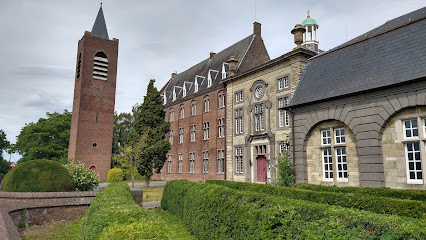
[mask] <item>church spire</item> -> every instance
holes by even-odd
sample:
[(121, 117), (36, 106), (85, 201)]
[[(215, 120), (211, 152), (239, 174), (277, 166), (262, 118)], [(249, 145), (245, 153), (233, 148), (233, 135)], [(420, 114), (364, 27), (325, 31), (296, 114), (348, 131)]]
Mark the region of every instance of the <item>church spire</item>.
[(102, 8), (102, 2), (101, 4), (96, 19), (91, 32), (93, 36), (101, 37), (102, 38), (109, 39), (106, 25)]

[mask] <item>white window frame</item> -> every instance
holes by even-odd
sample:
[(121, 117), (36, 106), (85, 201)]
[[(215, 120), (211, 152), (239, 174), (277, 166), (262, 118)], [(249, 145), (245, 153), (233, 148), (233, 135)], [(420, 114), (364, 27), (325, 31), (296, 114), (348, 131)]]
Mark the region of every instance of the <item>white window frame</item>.
[(190, 153), (189, 162), (189, 173), (194, 173), (195, 165), (195, 153), (193, 152)]
[[(407, 119), (402, 121), (404, 134), (404, 138), (407, 139), (418, 139), (419, 137), (419, 131), (418, 120), (417, 118), (415, 119)], [(411, 137), (407, 137), (406, 133), (407, 130), (410, 131), (411, 135)], [(406, 126), (406, 122), (410, 122), (410, 128), (407, 128)], [(413, 121), (415, 121), (417, 126), (418, 127), (412, 127), (413, 125)], [(416, 129), (417, 131), (417, 136), (413, 136), (415, 135), (413, 134)]]
[(170, 130), (169, 137), (169, 141), (172, 146), (173, 143), (173, 130)]
[(191, 142), (195, 142), (196, 140), (196, 125), (194, 124), (190, 126), (190, 140)]
[[(331, 130), (329, 129), (325, 129), (327, 130), (321, 130), (321, 144), (322, 146), (326, 146), (331, 145)], [(329, 140), (329, 144), (327, 140), (326, 143), (324, 143), (324, 139)], [(326, 137), (324, 137), (324, 134), (322, 133), (326, 132)], [(327, 137), (327, 133), (328, 131), (328, 135)]]
[(235, 93), (235, 101), (236, 103), (240, 103), (243, 102), (244, 98), (243, 95), (243, 91), (239, 91)]
[(204, 112), (206, 113), (210, 111), (210, 107), (208, 106), (210, 106), (209, 102), (210, 104), (209, 98), (205, 98), (203, 102), (204, 102)]
[(256, 104), (254, 108), (255, 108), (254, 113), (255, 127), (255, 131), (260, 132), (258, 131), (263, 131), (265, 130), (264, 117), (264, 108), (263, 103), (259, 104)]
[(178, 173), (182, 173), (182, 166), (183, 158), (183, 154), (180, 153), (178, 156)]
[(228, 70), (229, 68), (229, 64), (225, 62), (224, 62), (222, 66), (222, 79), (225, 79), (227, 76), (228, 72), (226, 72), (225, 65), (228, 65)]
[(224, 167), (225, 151), (223, 150), (218, 150), (217, 165), (217, 173), (221, 173), (220, 174), (224, 173)]
[[(407, 184), (423, 184), (423, 178), (424, 180), (421, 152), (421, 146), (420, 142), (410, 142), (404, 144), (405, 151), (406, 167), (406, 174)], [(414, 171), (415, 179), (410, 179), (410, 173)], [(408, 156), (411, 152), (413, 155), (413, 160), (410, 161)], [(412, 170), (409, 169), (410, 162), (413, 162), (413, 165), (414, 169)], [(412, 147), (413, 147), (411, 151), (408, 150), (408, 145), (412, 143)], [(421, 179), (417, 179), (417, 176), (419, 172), (421, 173), (422, 177)], [(419, 148), (420, 149), (416, 150), (415, 151), (414, 144), (418, 144)], [(416, 164), (416, 163), (420, 163), (420, 168), (418, 171)], [(419, 154), (419, 158), (418, 160), (415, 156), (417, 152)]]
[(278, 90), (283, 90), (284, 88), (284, 79), (285, 78), (281, 77), (277, 79), (277, 86)]
[(170, 155), (172, 154), (168, 155), (168, 160), (167, 173), (171, 173), (172, 169), (172, 155)]
[(174, 120), (174, 111), (171, 107), (169, 110), (169, 122), (173, 122)]
[(193, 101), (191, 103), (191, 116), (195, 116), (196, 114), (196, 103), (197, 102)]
[(208, 171), (209, 165), (208, 167), (209, 161), (209, 152), (207, 151), (203, 151), (203, 165), (202, 172), (205, 174), (209, 173), (208, 172)]
[(202, 139), (207, 140), (209, 139), (209, 122), (204, 122), (203, 124), (203, 128), (204, 138)]
[[(331, 148), (323, 148), (322, 150), (321, 148), (322, 153), (322, 157), (323, 175), (323, 181), (334, 181), (333, 163), (332, 150)], [(328, 173), (328, 177), (326, 177), (326, 173)], [(327, 159), (327, 162), (325, 162), (325, 159)], [(327, 151), (327, 154), (324, 152)], [(327, 168), (329, 169), (326, 169)]]
[[(346, 143), (345, 138), (345, 129), (343, 128), (335, 128), (334, 130), (335, 144), (344, 144)], [(342, 133), (343, 130), (343, 135)]]
[[(285, 123), (285, 127), (288, 127), (289, 126), (289, 122), (290, 118), (289, 120), (289, 115), (288, 111), (284, 111), (285, 115), (285, 121), (284, 121)], [(287, 106), (289, 104), (288, 97), (286, 97), (282, 98), (284, 99), (284, 105)]]
[(218, 119), (218, 138), (221, 138), (225, 137), (225, 118), (222, 118)]
[(244, 172), (244, 165), (243, 158), (244, 160), (243, 151), (243, 147), (236, 147), (235, 150), (235, 168), (236, 174), (243, 174)]
[[(337, 181), (340, 182), (348, 182), (348, 177), (349, 177), (347, 160), (346, 147), (337, 147), (335, 148), (334, 148), (336, 159), (336, 165)], [(341, 154), (338, 154), (338, 150), (345, 150), (343, 151), (345, 152), (341, 151)], [(340, 172), (342, 175), (342, 177), (339, 176)], [(339, 156), (341, 159), (340, 163), (339, 161)], [(344, 176), (345, 174), (346, 172), (346, 177)], [(341, 169), (338, 168), (341, 166)], [(345, 167), (346, 165), (346, 169), (344, 169)], [(342, 161), (345, 160), (347, 161)]]
[(184, 119), (184, 105), (181, 105), (179, 109), (179, 119)]
[(185, 128), (181, 127), (179, 129), (179, 144), (182, 144), (183, 143), (184, 135), (184, 129)]
[(235, 110), (235, 133), (236, 135), (243, 134), (244, 128), (243, 113), (243, 109), (241, 108)]
[(278, 111), (279, 115), (278, 120), (278, 124), (280, 128), (284, 127), (284, 121), (285, 115), (284, 110), (283, 110), (280, 108), (284, 107), (284, 98), (279, 98), (278, 101)]
[(289, 88), (289, 78), (290, 77), (286, 76), (284, 77), (283, 78), (283, 82), (284, 88)]
[(224, 108), (225, 106), (225, 97), (224, 93), (220, 93), (218, 96), (218, 106), (219, 110), (220, 108)]

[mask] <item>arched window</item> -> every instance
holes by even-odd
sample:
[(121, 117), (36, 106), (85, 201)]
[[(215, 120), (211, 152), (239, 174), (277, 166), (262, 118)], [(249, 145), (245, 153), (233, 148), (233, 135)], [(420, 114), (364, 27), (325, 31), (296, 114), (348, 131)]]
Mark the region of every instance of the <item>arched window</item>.
[(169, 111), (169, 122), (173, 122), (174, 120), (174, 112), (172, 108), (170, 108)]
[(103, 80), (107, 80), (108, 74), (108, 60), (106, 54), (102, 52), (97, 52), (94, 58), (93, 79)]
[(191, 116), (195, 116), (196, 114), (196, 102), (194, 99), (191, 103)]
[(184, 119), (184, 105), (182, 105), (184, 104), (180, 105), (179, 115), (179, 119)]
[(204, 112), (209, 112), (210, 110), (210, 101), (208, 97), (209, 96), (206, 96), (203, 101), (204, 105)]

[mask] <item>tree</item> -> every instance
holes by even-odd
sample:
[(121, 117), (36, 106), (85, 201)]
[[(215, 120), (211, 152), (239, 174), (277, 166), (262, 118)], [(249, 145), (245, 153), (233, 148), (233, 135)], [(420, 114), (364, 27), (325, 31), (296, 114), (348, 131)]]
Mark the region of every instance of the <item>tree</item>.
[[(128, 143), (129, 136), (128, 136), (131, 130), (132, 118), (132, 114), (130, 113), (123, 113), (117, 114), (116, 112), (114, 118), (113, 135), (112, 156), (119, 154), (120, 154), (120, 148), (127, 146), (127, 141)], [(113, 156), (112, 163), (113, 167), (117, 165), (115, 160)]]
[(10, 162), (4, 159), (3, 156), (3, 152), (8, 149), (9, 149), (10, 145), (9, 141), (7, 140), (6, 135), (3, 130), (0, 129), (0, 178), (0, 180), (2, 176), (1, 175), (5, 175), (10, 169), (9, 164), (10, 166)]
[(46, 159), (58, 161), (61, 159), (67, 158), (70, 132), (71, 117), (71, 113), (66, 110), (62, 113), (46, 113), (47, 118), (41, 118), (35, 123), (32, 122), (24, 126), (17, 138), (17, 141), (15, 145), (15, 150), (23, 156), (18, 162), (24, 162), (29, 160), (42, 159)]
[(170, 126), (168, 122), (165, 122), (165, 112), (162, 104), (163, 100), (154, 84), (155, 80), (150, 80), (144, 100), (142, 104), (134, 108), (133, 116), (134, 118), (132, 124), (132, 130), (130, 134), (130, 144), (133, 146), (140, 140), (142, 135), (146, 135), (146, 146), (139, 159), (138, 172), (145, 177), (145, 186), (149, 188), (150, 179), (154, 172), (154, 169), (158, 174), (166, 161), (166, 155), (170, 147), (170, 143), (165, 140), (165, 135), (169, 130)]
[(132, 188), (134, 188), (134, 183), (138, 170), (140, 162), (139, 160), (141, 155), (145, 150), (147, 147), (146, 140), (147, 142), (147, 136), (145, 133), (138, 142), (134, 142), (133, 146), (124, 146), (119, 149), (121, 151), (117, 154), (113, 154), (113, 159), (120, 164), (122, 169), (127, 171), (130, 172), (132, 183)]

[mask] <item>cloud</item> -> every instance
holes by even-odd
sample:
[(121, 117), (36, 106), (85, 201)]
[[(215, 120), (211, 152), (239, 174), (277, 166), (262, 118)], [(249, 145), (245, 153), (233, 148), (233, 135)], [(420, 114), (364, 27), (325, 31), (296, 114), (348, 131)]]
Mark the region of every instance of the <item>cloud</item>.
[(19, 75), (27, 77), (29, 76), (32, 77), (41, 77), (60, 78), (65, 78), (69, 79), (70, 76), (73, 76), (74, 70), (72, 67), (61, 66), (47, 65), (31, 65), (27, 66), (23, 66), (16, 68), (15, 72)]

